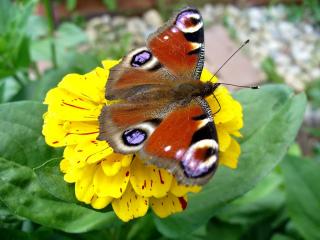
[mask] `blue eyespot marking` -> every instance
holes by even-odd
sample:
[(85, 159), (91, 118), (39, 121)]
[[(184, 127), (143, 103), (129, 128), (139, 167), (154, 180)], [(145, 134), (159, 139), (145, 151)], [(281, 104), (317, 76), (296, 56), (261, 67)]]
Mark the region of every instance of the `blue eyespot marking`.
[(147, 136), (147, 133), (144, 131), (140, 129), (129, 129), (124, 132), (122, 136), (122, 139), (125, 145), (130, 146), (135, 146), (139, 145), (146, 140)]
[(148, 51), (144, 50), (145, 51), (142, 51), (138, 53), (133, 56), (131, 62), (131, 66), (135, 67), (139, 67), (143, 65), (147, 62), (152, 58), (152, 54)]

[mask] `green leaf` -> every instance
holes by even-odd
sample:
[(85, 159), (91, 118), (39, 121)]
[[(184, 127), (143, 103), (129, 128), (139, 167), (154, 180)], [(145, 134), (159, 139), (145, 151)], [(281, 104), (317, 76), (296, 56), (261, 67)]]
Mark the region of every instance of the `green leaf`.
[(113, 212), (100, 212), (72, 203), (64, 202), (51, 197), (41, 188), (32, 169), (2, 158), (0, 158), (0, 200), (14, 213), (18, 215), (29, 219), (39, 224), (68, 232), (76, 233), (89, 231), (95, 229), (100, 229), (120, 224)]
[(210, 221), (207, 227), (207, 237), (204, 239), (211, 239), (216, 240), (220, 239), (225, 240), (237, 240), (241, 239), (241, 235), (243, 234), (244, 230), (240, 225), (236, 225), (222, 222), (217, 220), (214, 220)]
[(0, 149), (0, 156), (15, 162), (32, 167), (39, 166), (49, 159), (61, 156), (61, 150), (54, 149), (47, 146), (41, 133), (43, 121), (42, 116), (46, 110), (46, 106), (40, 103), (24, 101), (25, 102), (6, 103), (0, 105), (0, 136), (1, 140)]
[(103, 0), (103, 2), (109, 11), (113, 11), (117, 9), (117, 0)]
[(287, 195), (287, 201), (288, 213), (292, 220), (295, 227), (305, 239), (320, 239), (320, 188), (319, 181), (320, 183), (320, 166), (319, 162), (313, 160), (294, 157), (289, 155), (281, 165), (282, 170), (284, 174), (286, 195)]
[(242, 195), (251, 189), (277, 165), (282, 159), (285, 154), (287, 149), (293, 141), (301, 124), (306, 103), (306, 98), (304, 94), (295, 95), (289, 88), (281, 85), (273, 85), (263, 87), (258, 91), (246, 90), (239, 91), (235, 96), (241, 103), (244, 109), (244, 128), (242, 132), (244, 137), (241, 145), (242, 151), (238, 167), (235, 171), (224, 167), (219, 168), (216, 174), (200, 193), (190, 195), (188, 209), (181, 213), (173, 215), (165, 219), (155, 219), (158, 230), (167, 236), (172, 237), (177, 237), (189, 233), (197, 228), (214, 216), (218, 210), (228, 202)]
[(276, 235), (272, 236), (271, 240), (294, 240), (294, 239), (288, 236), (281, 234), (274, 234)]
[(71, 23), (62, 23), (57, 32), (57, 44), (58, 46), (62, 46), (66, 48), (75, 47), (80, 44), (85, 43), (89, 40), (88, 39), (86, 33), (80, 28), (76, 25)]
[(0, 233), (2, 237), (0, 238), (3, 240), (11, 240), (15, 239), (24, 240), (31, 240), (33, 239), (30, 234), (22, 231), (17, 230), (9, 229), (0, 228)]
[(16, 50), (18, 51), (17, 54), (15, 61), (15, 67), (24, 68), (28, 68), (31, 62), (30, 51), (30, 46), (29, 48), (30, 43), (29, 42), (29, 38), (24, 37), (22, 40), (20, 45), (18, 49)]
[(56, 87), (63, 77), (64, 76), (69, 73), (73, 70), (69, 68), (60, 67), (62, 68), (52, 69), (51, 69), (47, 71), (43, 74), (41, 79), (32, 82), (25, 86), (14, 99), (15, 100), (26, 99), (31, 100), (40, 101), (42, 102), (45, 98), (47, 92), (52, 88)]
[(274, 83), (282, 83), (284, 82), (284, 78), (278, 73), (276, 68), (276, 64), (273, 59), (274, 58), (268, 57), (262, 61), (261, 66), (262, 70), (266, 73), (267, 77), (268, 80)]
[(59, 164), (61, 160), (61, 159), (57, 158), (59, 159), (52, 159), (48, 161), (44, 164), (34, 170), (38, 178), (41, 187), (54, 196), (59, 199), (68, 202), (77, 202), (74, 192), (74, 186), (70, 184), (69, 184), (63, 180), (63, 175), (59, 168)]
[(217, 217), (228, 223), (246, 225), (244, 226), (252, 225), (269, 217), (272, 215), (276, 215), (282, 208), (284, 204), (285, 197), (283, 191), (279, 188), (282, 183), (282, 179), (280, 175), (274, 171), (265, 178), (260, 182), (258, 183), (256, 187), (242, 197), (237, 199), (218, 212)]
[(77, 0), (67, 0), (66, 2), (66, 6), (68, 10), (69, 11), (73, 11), (75, 8), (77, 4)]

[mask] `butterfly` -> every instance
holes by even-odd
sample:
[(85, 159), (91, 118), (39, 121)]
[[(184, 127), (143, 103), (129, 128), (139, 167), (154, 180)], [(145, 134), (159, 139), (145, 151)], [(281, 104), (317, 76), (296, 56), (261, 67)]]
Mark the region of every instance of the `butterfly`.
[(209, 82), (204, 83), (199, 80), (204, 64), (204, 36), (203, 21), (200, 13), (196, 8), (186, 7), (173, 16), (169, 21), (148, 37), (146, 46), (131, 51), (115, 66), (111, 68), (106, 87), (106, 100), (118, 100), (113, 104), (104, 106), (99, 117), (100, 133), (97, 140), (103, 140), (108, 142), (115, 152), (123, 154), (133, 154), (138, 152), (142, 160), (147, 164), (153, 164), (161, 168), (165, 168), (174, 175), (179, 183), (186, 185), (202, 185), (208, 182), (217, 168), (219, 148), (218, 139), (212, 113), (205, 97), (211, 95), (220, 84)]

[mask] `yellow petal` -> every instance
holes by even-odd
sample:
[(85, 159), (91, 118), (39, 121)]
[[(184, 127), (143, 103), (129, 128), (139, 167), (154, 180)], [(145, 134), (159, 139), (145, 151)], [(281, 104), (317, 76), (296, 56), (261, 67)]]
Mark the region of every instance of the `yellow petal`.
[(65, 137), (67, 133), (66, 132), (63, 127), (65, 123), (65, 121), (52, 117), (49, 113), (45, 113), (43, 117), (44, 118), (44, 122), (43, 126), (42, 133), (45, 137), (45, 140), (47, 144), (53, 147), (59, 147), (64, 146), (66, 145), (66, 141)]
[(107, 70), (109, 72), (108, 70), (112, 68), (114, 66), (118, 64), (121, 60), (105, 60), (101, 62), (103, 63), (102, 64), (105, 70)]
[(242, 116), (239, 116), (239, 115), (235, 117), (229, 121), (226, 122), (219, 125), (223, 126), (224, 129), (230, 133), (236, 132), (243, 127), (243, 121)]
[(81, 144), (82, 143), (94, 141), (96, 140), (99, 134), (98, 131), (96, 132), (90, 132), (82, 134), (68, 134), (66, 137), (66, 144), (69, 145)]
[(77, 181), (81, 178), (83, 173), (85, 169), (86, 168), (78, 168), (73, 165), (68, 159), (63, 159), (60, 163), (60, 169), (64, 174), (65, 172), (64, 179), (65, 181), (69, 183), (73, 183)]
[(177, 179), (173, 178), (170, 190), (171, 193), (177, 197), (181, 197), (185, 195), (189, 192), (193, 192), (195, 193), (201, 191), (202, 188), (199, 186), (191, 186), (179, 185), (176, 180)]
[(238, 161), (239, 155), (240, 157), (241, 150), (240, 146), (238, 142), (232, 138), (231, 141), (230, 145), (226, 151), (224, 152), (220, 152), (219, 163), (231, 168), (235, 169), (237, 167)]
[(228, 132), (224, 128), (219, 125), (216, 125), (217, 134), (218, 138), (219, 146), (219, 151), (225, 151), (229, 146), (231, 142), (231, 137)]
[(96, 80), (97, 76), (94, 74), (95, 75), (90, 75), (91, 77), (90, 78), (85, 75), (75, 74), (67, 74), (63, 79), (58, 85), (59, 88), (65, 90), (78, 96), (83, 100), (85, 101), (98, 103), (103, 102), (103, 100), (101, 94), (101, 89), (97, 88)]
[(67, 158), (75, 164), (76, 164), (80, 167), (81, 167), (87, 163), (94, 163), (98, 161), (102, 160), (108, 156), (113, 153), (113, 149), (104, 141), (93, 140), (87, 142), (81, 143), (77, 145), (73, 148), (69, 146), (66, 147), (64, 153), (64, 157)]
[(112, 197), (99, 197), (96, 195), (94, 195), (91, 201), (91, 206), (96, 209), (102, 209), (106, 207), (110, 204), (113, 199)]
[(60, 168), (61, 172), (65, 173), (69, 171), (71, 168), (71, 166), (69, 160), (65, 159), (64, 159), (62, 160), (61, 160), (60, 164)]
[(150, 198), (150, 205), (155, 213), (159, 216), (159, 217), (164, 218), (172, 214), (183, 211), (187, 206), (187, 198), (186, 196), (182, 197), (177, 197), (172, 194), (169, 193), (168, 195), (162, 198)]
[(90, 121), (97, 120), (100, 114), (102, 106), (89, 101), (85, 101), (84, 99), (79, 96), (69, 92), (67, 90), (59, 88), (54, 88), (48, 92), (45, 100), (45, 104), (48, 104), (48, 110), (54, 117), (62, 120), (75, 121)]
[(138, 195), (133, 189), (130, 184), (129, 184), (123, 196), (118, 199), (113, 199), (112, 204), (113, 209), (116, 214), (121, 220), (126, 222), (134, 218), (140, 217), (145, 215), (147, 212), (149, 205), (149, 199), (143, 196)]
[(102, 98), (105, 99), (105, 88), (107, 80), (109, 75), (109, 71), (104, 69), (105, 68), (98, 67), (97, 68), (90, 72), (85, 74), (84, 77), (88, 79), (91, 82), (89, 83), (93, 83), (95, 88), (100, 92)]
[(97, 168), (97, 164), (90, 164), (92, 165), (88, 165), (84, 168), (80, 178), (77, 181), (75, 185), (75, 192), (76, 198), (80, 201), (87, 203), (85, 204), (90, 204), (94, 194), (94, 191), (93, 178), (95, 174)]
[[(234, 118), (234, 113), (232, 107), (232, 101), (233, 101), (231, 96), (227, 94), (228, 95), (216, 95), (217, 99), (217, 100), (211, 95), (208, 97), (206, 99), (212, 111), (215, 124), (223, 123), (229, 121)], [(219, 103), (221, 107), (219, 111), (219, 107), (218, 102), (220, 102)]]
[(213, 75), (208, 69), (204, 68), (201, 74), (200, 79), (201, 81), (206, 82), (210, 80), (210, 82), (218, 82), (218, 81), (217, 77), (214, 77), (212, 78)]
[(106, 176), (113, 176), (118, 173), (121, 168), (123, 167), (127, 167), (130, 165), (132, 157), (132, 155), (126, 155), (114, 153), (112, 153), (104, 159), (101, 163), (102, 168)]
[(158, 198), (165, 196), (169, 192), (171, 184), (172, 179), (172, 175), (165, 170), (149, 165), (145, 165), (137, 156), (133, 161), (131, 165), (131, 169), (132, 169), (130, 181), (136, 193), (143, 196), (148, 197), (154, 196)]
[(104, 170), (103, 172), (102, 167), (99, 166), (95, 174), (94, 179), (94, 190), (98, 197), (105, 197), (110, 196), (108, 197), (118, 198), (122, 196), (125, 191), (129, 181), (130, 175), (130, 168), (123, 168), (115, 175), (110, 177), (105, 175)]

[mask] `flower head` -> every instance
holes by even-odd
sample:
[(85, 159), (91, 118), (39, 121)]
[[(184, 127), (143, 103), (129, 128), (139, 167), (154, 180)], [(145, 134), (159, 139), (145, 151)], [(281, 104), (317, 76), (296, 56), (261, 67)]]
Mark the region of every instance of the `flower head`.
[[(169, 172), (152, 165), (145, 165), (138, 155), (123, 155), (114, 152), (107, 142), (97, 140), (99, 129), (98, 118), (103, 105), (113, 103), (105, 99), (105, 87), (110, 68), (119, 62), (107, 60), (103, 62), (104, 68), (99, 67), (84, 75), (74, 74), (66, 75), (56, 88), (52, 89), (48, 92), (44, 103), (48, 105), (48, 110), (44, 115), (43, 134), (48, 145), (55, 147), (64, 147), (63, 159), (60, 164), (60, 168), (64, 175), (64, 180), (69, 183), (75, 183), (75, 196), (80, 201), (90, 205), (96, 209), (102, 209), (111, 204), (114, 211), (121, 220), (126, 221), (145, 215), (150, 207), (160, 217), (165, 217), (171, 214), (182, 211), (187, 207), (187, 192), (200, 192), (201, 186), (184, 186), (179, 184)], [(236, 168), (240, 151), (240, 147), (234, 137), (241, 137), (239, 130), (243, 125), (241, 105), (231, 96), (226, 88), (220, 86), (214, 93), (221, 106), (221, 110), (214, 115), (214, 120), (218, 134), (220, 163), (231, 168)], [(213, 113), (220, 107), (212, 95), (207, 98)], [(209, 79), (213, 76), (209, 71), (203, 70), (201, 77), (202, 82)]]

